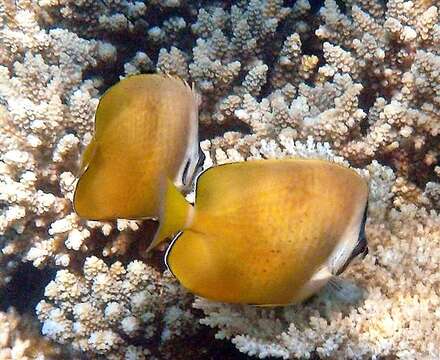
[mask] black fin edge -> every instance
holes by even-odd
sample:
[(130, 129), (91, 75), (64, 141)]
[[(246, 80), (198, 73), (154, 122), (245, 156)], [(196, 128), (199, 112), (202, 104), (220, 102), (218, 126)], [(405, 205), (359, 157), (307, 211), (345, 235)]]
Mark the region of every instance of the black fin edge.
[(164, 258), (164, 262), (166, 266), (168, 271), (175, 277), (176, 277), (171, 268), (168, 262), (168, 258), (173, 247), (175, 243), (178, 239), (183, 233), (183, 231), (180, 231), (173, 237), (165, 253)]

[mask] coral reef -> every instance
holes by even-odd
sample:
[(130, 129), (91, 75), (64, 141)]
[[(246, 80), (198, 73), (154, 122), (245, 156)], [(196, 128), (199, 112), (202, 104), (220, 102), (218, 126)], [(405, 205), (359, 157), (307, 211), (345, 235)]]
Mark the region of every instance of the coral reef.
[[(311, 135), (317, 141), (329, 141), (338, 154), (342, 155), (353, 164), (364, 165), (374, 159), (382, 159), (397, 169), (399, 175), (419, 181), (425, 181), (433, 176), (439, 153), (439, 79), (435, 70), (440, 66), (438, 29), (439, 25), (438, 9), (433, 2), (425, 1), (415, 2), (389, 1), (386, 8), (378, 2), (353, 2), (343, 14), (334, 0), (328, 0), (319, 12), (323, 22), (316, 30), (317, 39), (322, 45), (323, 64), (318, 67), (320, 63), (315, 55), (307, 55), (302, 51), (310, 51), (302, 35), (296, 32), (286, 38), (274, 63), (260, 63), (250, 68), (241, 85), (218, 102), (212, 119), (220, 123), (239, 120), (249, 125), (251, 134), (258, 137), (271, 136), (286, 128), (295, 129), (291, 134), (294, 139), (303, 139)], [(262, 98), (261, 86), (267, 80), (271, 86), (266, 88), (267, 96)], [(267, 67), (274, 70), (267, 74)]]
[[(0, 122), (2, 130), (0, 134), (0, 201), (2, 205), (0, 216), (0, 242), (2, 250), (0, 254), (1, 273), (12, 270), (16, 260), (24, 259), (32, 262), (37, 266), (42, 266), (49, 260), (57, 265), (68, 266), (72, 257), (71, 252), (78, 250), (90, 251), (96, 241), (87, 244), (87, 240), (96, 232), (112, 236), (116, 245), (110, 245), (103, 251), (109, 253), (122, 251), (120, 231), (127, 229), (123, 237), (126, 243), (132, 231), (139, 227), (135, 222), (121, 221), (117, 224), (88, 222), (79, 219), (73, 211), (71, 202), (78, 165), (79, 154), (90, 138), (93, 127), (93, 116), (97, 103), (97, 91), (98, 79), (83, 80), (84, 74), (88, 68), (113, 61), (115, 56), (115, 48), (110, 44), (93, 40), (86, 40), (69, 31), (57, 28), (49, 30), (40, 29), (37, 9), (30, 3), (23, 1), (14, 6), (5, 1), (0, 5), (1, 25), (0, 39), (3, 45), (0, 59), (0, 83)], [(0, 277), (2, 281), (8, 281), (9, 276), (7, 272)]]
[(30, 360), (34, 359), (47, 360), (58, 359), (61, 355), (61, 349), (55, 346), (48, 341), (42, 338), (39, 334), (38, 327), (34, 319), (27, 316), (20, 316), (14, 309), (10, 308), (7, 312), (0, 312), (0, 358), (4, 360)]
[(370, 178), (371, 195), (367, 233), (370, 244), (370, 256), (348, 268), (339, 292), (329, 289), (303, 305), (271, 310), (211, 303), (197, 298), (194, 306), (206, 315), (201, 322), (216, 329), (218, 337), (230, 339), (239, 350), (250, 355), (292, 358), (317, 354), (323, 358), (364, 358), (387, 355), (405, 359), (437, 359), (440, 355), (436, 347), (440, 337), (435, 325), (438, 320), (439, 285), (435, 267), (438, 263), (440, 194), (440, 8), (435, 0), (346, 1), (342, 10), (334, 0), (327, 0), (315, 15), (308, 1), (257, 0), (221, 2), (165, 0), (143, 1), (22, 0), (0, 2), (0, 221), (0, 286), (9, 280), (19, 261), (31, 261), (36, 266), (63, 267), (46, 289), (46, 299), (37, 307), (45, 336), (86, 352), (91, 357), (124, 358), (165, 357), (180, 331), (197, 331), (197, 320), (191, 307), (191, 298), (160, 267), (140, 262), (145, 243), (154, 229), (151, 225), (134, 221), (94, 222), (77, 218), (71, 203), (81, 151), (91, 138), (94, 111), (100, 94), (118, 79), (131, 74), (158, 71), (178, 75), (196, 86), (201, 94), (200, 112), (202, 148), (207, 156), (204, 166), (255, 158), (318, 157), (355, 167)]
[(55, 279), (46, 286), (45, 295), (49, 301), (43, 300), (36, 306), (38, 317), (43, 322), (42, 333), (55, 341), (63, 343), (72, 343), (75, 349), (103, 356), (107, 359), (150, 359), (154, 356), (159, 356), (162, 347), (171, 346), (166, 342), (173, 341), (181, 335), (191, 336), (198, 327), (191, 309), (192, 297), (182, 289), (169, 273), (162, 274), (140, 261), (133, 261), (125, 267), (118, 261), (109, 266), (96, 257), (88, 257), (84, 264), (83, 274), (75, 274), (65, 270), (58, 271)]

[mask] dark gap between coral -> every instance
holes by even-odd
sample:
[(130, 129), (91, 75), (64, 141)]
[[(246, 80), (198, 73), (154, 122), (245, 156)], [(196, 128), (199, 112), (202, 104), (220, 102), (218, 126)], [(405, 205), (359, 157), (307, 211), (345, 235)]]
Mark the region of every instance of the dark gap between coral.
[(21, 263), (13, 274), (10, 282), (0, 290), (0, 310), (5, 311), (12, 306), (20, 313), (33, 313), (36, 305), (43, 297), (45, 288), (47, 284), (55, 275), (55, 270), (49, 268), (39, 269), (34, 267), (32, 263), (29, 262), (25, 263)]
[(236, 121), (230, 123), (220, 124), (210, 124), (209, 126), (205, 126), (201, 125), (199, 133), (200, 141), (207, 139), (212, 139), (215, 137), (224, 135), (224, 133), (232, 131), (237, 132), (244, 134), (251, 134), (252, 131), (249, 125), (237, 119)]
[[(170, 353), (173, 354), (173, 360), (241, 360), (254, 359), (250, 357), (238, 351), (231, 342), (224, 340), (219, 340), (215, 339), (215, 335), (216, 331), (206, 326), (202, 326), (201, 330), (194, 335), (177, 339), (164, 348), (164, 353), (169, 352), (165, 349), (169, 349)], [(266, 360), (276, 360), (272, 357), (267, 357)], [(185, 349), (184, 352), (177, 350), (179, 349)]]

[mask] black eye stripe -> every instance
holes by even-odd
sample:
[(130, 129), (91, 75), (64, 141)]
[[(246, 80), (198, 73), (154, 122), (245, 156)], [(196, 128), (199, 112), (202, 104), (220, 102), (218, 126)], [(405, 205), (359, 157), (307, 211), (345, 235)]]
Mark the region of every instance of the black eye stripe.
[(367, 240), (365, 234), (365, 226), (367, 218), (368, 206), (368, 201), (367, 203), (364, 212), (357, 243), (350, 256), (337, 272), (336, 275), (338, 275), (342, 273), (348, 266), (353, 259), (357, 256), (361, 254), (361, 256), (365, 257), (368, 253), (368, 245)]
[(188, 185), (193, 181), (195, 177), (200, 171), (202, 167), (205, 160), (205, 155), (201, 149), (200, 146), (198, 152), (198, 157), (196, 165), (190, 178), (188, 179), (187, 179), (190, 166), (191, 162), (192, 162), (192, 158), (189, 158), (185, 166), (184, 170), (182, 174), (182, 182), (184, 185)]
[(199, 150), (197, 166), (198, 167), (202, 166), (204, 162), (206, 157), (204, 153), (201, 149), (200, 147)]
[(187, 178), (187, 174), (189, 169), (189, 166), (191, 162), (191, 160), (189, 159), (186, 164), (182, 175), (182, 182), (186, 185), (185, 179)]

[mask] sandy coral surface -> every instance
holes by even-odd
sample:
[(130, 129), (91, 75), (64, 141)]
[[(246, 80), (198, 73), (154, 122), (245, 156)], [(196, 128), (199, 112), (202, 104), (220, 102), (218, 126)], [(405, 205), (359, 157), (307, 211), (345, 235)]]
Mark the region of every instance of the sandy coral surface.
[[(54, 278), (41, 277), (36, 285), (47, 288), (36, 309), (26, 310), (42, 321), (42, 334), (53, 342), (78, 351), (87, 358), (137, 359), (148, 358), (239, 358), (238, 351), (232, 354), (223, 338), (248, 356), (285, 358), (310, 357), (345, 359), (390, 356), (405, 359), (439, 359), (440, 333), (438, 327), (440, 240), (440, 7), (436, 0), (371, 0), (350, 0), (341, 5), (333, 0), (315, 3), (304, 0), (199, 1), (169, 0), (162, 1), (2, 0), (0, 10), (0, 289), (19, 282), (22, 261), (32, 263), (35, 267), (53, 270)], [(303, 304), (275, 309), (225, 305), (192, 298), (164, 269), (160, 251), (146, 257), (145, 250), (154, 232), (155, 224), (138, 221), (97, 222), (80, 219), (73, 210), (72, 198), (79, 167), (80, 154), (92, 137), (94, 113), (101, 93), (123, 76), (156, 71), (176, 75), (194, 84), (201, 95), (200, 116), (202, 148), (206, 156), (204, 167), (256, 158), (317, 157), (354, 167), (370, 180), (370, 203), (367, 235), (371, 253), (362, 261), (355, 262), (343, 275), (339, 291), (329, 288)], [(60, 357), (57, 348), (33, 332), (31, 336), (21, 330), (25, 317), (1, 306), (6, 330), (2, 332), (0, 354), (19, 359), (35, 358), (27, 350), (36, 342), (47, 345), (47, 356)], [(13, 304), (13, 298), (0, 304)]]

